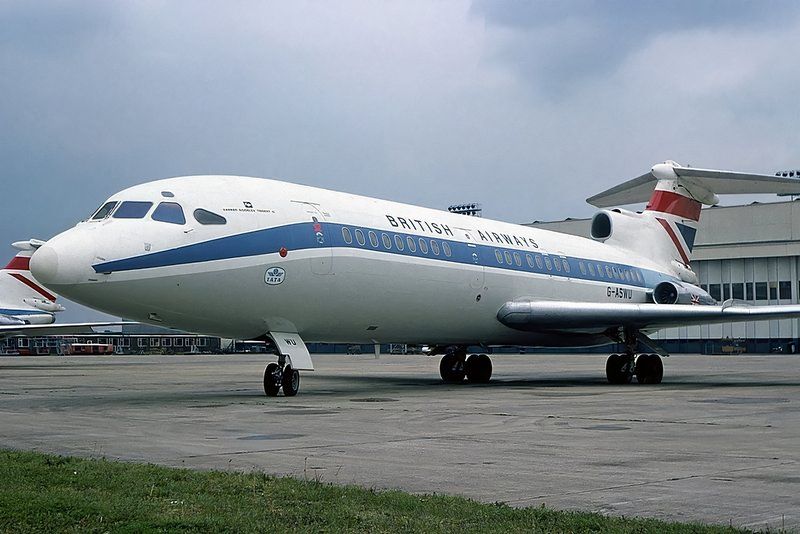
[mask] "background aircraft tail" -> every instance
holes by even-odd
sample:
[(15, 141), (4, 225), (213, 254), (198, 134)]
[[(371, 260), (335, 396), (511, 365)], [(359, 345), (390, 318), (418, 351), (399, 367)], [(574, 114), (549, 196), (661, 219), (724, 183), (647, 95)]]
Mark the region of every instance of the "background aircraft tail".
[(15, 317), (33, 324), (48, 324), (54, 321), (53, 313), (64, 310), (62, 306), (56, 303), (56, 296), (40, 285), (33, 277), (29, 269), (30, 258), (36, 248), (27, 241), (12, 244), (20, 251), (0, 272), (0, 314)]
[(685, 167), (670, 160), (652, 167), (650, 172), (587, 199), (587, 203), (601, 208), (636, 203), (647, 202), (645, 210), (639, 213), (619, 209), (603, 210), (595, 215), (591, 224), (591, 235), (594, 239), (648, 258), (685, 282), (697, 284), (697, 278), (690, 265), (702, 205), (716, 205), (719, 201), (718, 194), (749, 194), (772, 193), (782, 195), (800, 194), (800, 181), (794, 178)]

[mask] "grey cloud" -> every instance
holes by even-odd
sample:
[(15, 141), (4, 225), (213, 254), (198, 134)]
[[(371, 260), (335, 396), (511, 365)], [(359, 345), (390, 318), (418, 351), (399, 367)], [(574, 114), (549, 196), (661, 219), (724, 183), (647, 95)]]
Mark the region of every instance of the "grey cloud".
[(532, 2), (477, 0), (472, 5), (472, 15), (482, 18), (489, 26), (510, 30), (513, 34), (496, 50), (497, 57), (511, 65), (535, 88), (555, 100), (559, 100), (579, 86), (614, 70), (634, 52), (663, 35), (705, 29), (712, 31), (731, 31), (761, 28), (776, 32), (787, 31), (787, 40), (792, 38), (783, 22), (797, 18), (800, 13), (800, 6), (795, 2), (785, 0), (766, 2), (747, 0), (680, 0), (668, 2), (653, 0), (630, 1), (625, 0), (536, 1)]

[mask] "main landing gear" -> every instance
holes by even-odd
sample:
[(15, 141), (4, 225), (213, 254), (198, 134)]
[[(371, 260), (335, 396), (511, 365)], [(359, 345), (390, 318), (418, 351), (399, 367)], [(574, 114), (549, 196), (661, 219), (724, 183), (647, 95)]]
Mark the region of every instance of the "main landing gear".
[(611, 354), (608, 358), (606, 364), (606, 373), (609, 384), (631, 384), (634, 374), (639, 384), (658, 384), (662, 382), (664, 369), (661, 357), (654, 353), (635, 353), (640, 338), (650, 339), (636, 331), (625, 330), (623, 334), (627, 352), (619, 354)]
[(285, 358), (280, 358), (279, 363), (272, 362), (267, 365), (264, 374), (264, 390), (266, 395), (272, 397), (277, 396), (280, 390), (283, 389), (284, 396), (288, 397), (297, 395), (300, 385), (300, 376), (299, 371), (295, 369), (289, 364), (285, 363)]
[(473, 354), (468, 356), (466, 352), (466, 348), (459, 347), (448, 350), (441, 359), (439, 369), (442, 380), (447, 383), (463, 383), (465, 377), (469, 383), (489, 383), (492, 372), (492, 363), (490, 357), (486, 354)]

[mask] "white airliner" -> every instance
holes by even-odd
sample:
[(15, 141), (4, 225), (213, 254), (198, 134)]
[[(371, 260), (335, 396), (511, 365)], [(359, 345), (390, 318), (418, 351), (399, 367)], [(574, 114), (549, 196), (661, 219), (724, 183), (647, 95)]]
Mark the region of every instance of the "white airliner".
[(29, 267), (31, 257), (36, 248), (45, 242), (37, 240), (14, 242), (13, 247), (20, 251), (4, 269), (0, 269), (0, 339), (13, 335), (38, 335), (84, 333), (94, 333), (93, 327), (117, 325), (124, 324), (119, 322), (71, 323), (54, 324), (56, 314), (65, 308), (56, 302), (57, 296), (45, 289), (31, 274)]
[[(591, 239), (344, 193), (265, 179), (232, 176), (193, 176), (164, 179), (135, 186), (113, 195), (91, 217), (45, 243), (32, 256), (31, 269), (44, 285), (78, 302), (109, 313), (174, 328), (230, 338), (272, 341), (279, 359), (265, 367), (264, 384), (266, 395), (297, 394), (300, 370), (314, 370), (304, 342), (428, 344), (441, 354), (440, 374), (448, 382), (487, 382), (493, 367), (487, 354), (467, 354), (467, 346), (593, 346), (622, 342), (627, 351), (609, 356), (605, 369), (610, 382), (660, 383), (664, 371), (658, 349), (646, 334), (668, 326), (800, 316), (800, 306), (751, 307), (729, 301), (719, 304), (699, 287), (689, 262), (702, 204), (717, 204), (717, 193), (800, 193), (800, 183), (794, 179), (683, 167), (671, 161), (654, 166), (650, 172), (587, 200), (599, 207), (650, 201), (642, 214), (616, 209), (599, 211), (592, 221)], [(640, 342), (655, 353), (636, 354)]]

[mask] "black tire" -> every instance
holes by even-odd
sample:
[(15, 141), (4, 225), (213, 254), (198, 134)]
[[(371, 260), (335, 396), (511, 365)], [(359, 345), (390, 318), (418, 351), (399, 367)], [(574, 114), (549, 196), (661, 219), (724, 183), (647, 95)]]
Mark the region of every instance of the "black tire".
[(274, 362), (267, 364), (264, 375), (264, 391), (267, 397), (272, 397), (277, 396), (281, 386), (281, 377), (278, 364)]
[(612, 354), (607, 358), (606, 369), (606, 373), (609, 384), (627, 384), (631, 382), (633, 374), (632, 369), (632, 363), (627, 355), (623, 354)]
[(465, 375), (465, 360), (455, 353), (447, 353), (441, 358), (439, 369), (442, 380), (447, 383), (460, 383), (464, 381)]
[(637, 382), (641, 384), (661, 384), (663, 377), (663, 362), (658, 354), (642, 354), (636, 359), (635, 371)]
[(287, 365), (283, 372), (282, 381), (283, 395), (289, 397), (297, 395), (300, 385), (300, 376), (298, 371)]
[(465, 373), (468, 382), (473, 384), (482, 383), (488, 383), (490, 380), (492, 372), (492, 363), (490, 357), (486, 354), (473, 354), (466, 359), (465, 366)]

